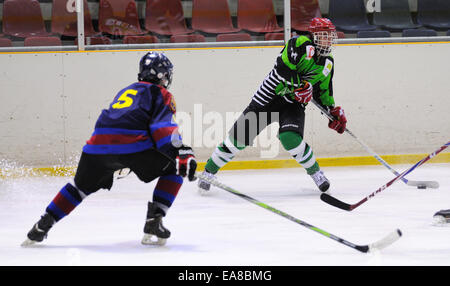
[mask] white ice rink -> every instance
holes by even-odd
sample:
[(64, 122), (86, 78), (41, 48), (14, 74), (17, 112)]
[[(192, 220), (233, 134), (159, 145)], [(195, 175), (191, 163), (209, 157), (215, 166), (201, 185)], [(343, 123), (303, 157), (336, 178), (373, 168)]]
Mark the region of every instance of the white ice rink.
[[(121, 180), (116, 181), (111, 191), (102, 190), (88, 197), (69, 215), (54, 226), (42, 244), (32, 248), (24, 248), (20, 246), (32, 225), (37, 221), (47, 205), (70, 178), (60, 177), (7, 179), (0, 182), (0, 266), (67, 265), (98, 266), (120, 265), (129, 266), (141, 265), (150, 266), (392, 266), (431, 266), (450, 265), (450, 226), (433, 226), (432, 217), (437, 210), (450, 208), (450, 164), (435, 164), (427, 163), (415, 170), (408, 178), (418, 180), (434, 180), (440, 182), (440, 188), (422, 190), (407, 186), (401, 181), (396, 183), (353, 211), (349, 213), (322, 202), (312, 180), (302, 168), (286, 169), (224, 171), (219, 172), (219, 180), (237, 190), (319, 228), (357, 244), (367, 244), (378, 240), (397, 228), (401, 229), (403, 236), (395, 243), (378, 253), (364, 254), (262, 208), (228, 192), (217, 189), (212, 196), (200, 196), (197, 192), (196, 183), (185, 183), (163, 224), (172, 231), (172, 236), (164, 247), (140, 245), (148, 200), (152, 198), (152, 193), (155, 182), (148, 184), (141, 183), (133, 174)], [(374, 191), (394, 177), (387, 169), (380, 165), (360, 167), (322, 167), (332, 184), (330, 194), (348, 203), (355, 203)], [(404, 165), (393, 165), (399, 172), (410, 166)]]

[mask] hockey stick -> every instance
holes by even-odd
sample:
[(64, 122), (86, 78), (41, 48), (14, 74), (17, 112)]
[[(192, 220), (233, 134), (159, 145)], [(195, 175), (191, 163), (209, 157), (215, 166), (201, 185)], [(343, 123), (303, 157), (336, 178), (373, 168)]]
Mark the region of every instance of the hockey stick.
[(367, 245), (357, 245), (334, 235), (314, 226), (292, 216), (286, 213), (268, 205), (253, 198), (249, 196), (239, 192), (228, 186), (215, 180), (201, 174), (196, 174), (196, 177), (206, 181), (215, 186), (248, 201), (283, 217), (321, 234), (340, 243), (364, 253), (367, 253), (376, 250), (380, 250), (388, 246), (393, 243), (400, 238), (402, 234), (400, 230), (398, 229), (394, 231), (385, 237), (378, 241)]
[[(360, 145), (374, 157), (383, 165), (393, 173), (394, 175), (399, 176), (400, 174), (394, 169), (377, 154), (348, 129), (346, 127), (345, 131), (351, 136), (358, 141)], [(429, 188), (439, 188), (439, 183), (435, 181), (418, 181), (408, 180), (402, 176), (401, 180), (406, 184), (410, 186), (414, 186), (418, 188), (424, 189), (428, 187)], [(314, 100), (311, 100), (318, 109), (327, 116), (328, 119), (333, 120), (333, 116), (329, 113), (320, 105)]]
[(438, 154), (449, 146), (450, 146), (450, 141), (449, 141), (438, 149), (405, 171), (401, 174), (384, 185), (371, 194), (360, 201), (354, 204), (348, 204), (337, 199), (327, 194), (323, 193), (321, 194), (320, 199), (325, 202), (336, 207), (344, 210), (351, 211), (375, 196), (378, 193), (382, 191), (411, 172), (416, 168), (420, 166), (430, 159)]

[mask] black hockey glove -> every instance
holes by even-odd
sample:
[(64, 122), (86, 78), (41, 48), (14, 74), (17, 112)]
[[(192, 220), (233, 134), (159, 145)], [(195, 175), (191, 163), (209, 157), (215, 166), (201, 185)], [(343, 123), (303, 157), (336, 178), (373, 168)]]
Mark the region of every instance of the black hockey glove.
[(178, 149), (178, 154), (175, 160), (176, 164), (177, 175), (179, 175), (183, 177), (188, 177), (189, 181), (195, 181), (196, 179), (195, 174), (197, 166), (197, 165), (194, 153), (191, 147), (185, 146), (183, 146)]

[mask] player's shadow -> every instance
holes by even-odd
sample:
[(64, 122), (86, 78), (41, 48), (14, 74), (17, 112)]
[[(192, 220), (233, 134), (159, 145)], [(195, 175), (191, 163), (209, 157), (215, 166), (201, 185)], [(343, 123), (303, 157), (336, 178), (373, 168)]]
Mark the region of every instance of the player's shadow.
[(292, 187), (288, 189), (279, 190), (276, 192), (264, 192), (258, 195), (261, 199), (266, 198), (281, 199), (285, 199), (301, 197), (312, 197), (310, 198), (320, 197), (320, 196), (322, 192), (317, 189), (318, 188), (310, 187), (303, 187), (299, 186), (301, 187), (296, 187), (294, 188)]
[(60, 245), (38, 244), (26, 247), (28, 248), (53, 249), (59, 249), (76, 250), (97, 252), (106, 253), (143, 253), (144, 251), (157, 252), (182, 251), (180, 252), (198, 252), (196, 245), (178, 244), (167, 244), (163, 246), (155, 245), (143, 245), (138, 241), (127, 241), (111, 244), (97, 244), (75, 245)]

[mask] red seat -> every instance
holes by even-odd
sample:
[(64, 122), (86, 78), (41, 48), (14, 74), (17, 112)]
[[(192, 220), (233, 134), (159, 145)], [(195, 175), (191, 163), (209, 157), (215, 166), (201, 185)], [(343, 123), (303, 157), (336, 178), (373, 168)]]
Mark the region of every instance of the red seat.
[(191, 33), (194, 31), (187, 28), (182, 5), (180, 0), (146, 0), (145, 28), (150, 31), (162, 35), (169, 35), (186, 34)]
[(250, 41), (252, 40), (250, 34), (244, 33), (236, 33), (232, 34), (221, 34), (217, 35), (216, 40), (217, 42), (234, 41)]
[(0, 38), (0, 47), (11, 47), (12, 45), (12, 41), (10, 39), (6, 38)]
[(268, 33), (264, 35), (264, 39), (267, 41), (272, 40), (284, 40), (284, 33)]
[(156, 36), (150, 35), (146, 35), (144, 36), (125, 36), (123, 40), (123, 44), (139, 44), (154, 43), (158, 43), (160, 42), (158, 38)]
[(337, 36), (340, 40), (340, 38), (345, 38), (345, 33), (340, 31), (337, 31)]
[(272, 0), (261, 0), (257, 1), (253, 0), (239, 0), (238, 2), (237, 17), (238, 27), (249, 31), (262, 33), (273, 32), (278, 32), (284, 29), (278, 25), (276, 17)]
[(313, 18), (318, 17), (322, 17), (318, 0), (291, 0), (291, 26), (293, 30), (302, 31), (307, 31), (310, 23)]
[(193, 0), (192, 13), (192, 25), (193, 29), (207, 33), (217, 34), (224, 33), (232, 33), (239, 32), (241, 29), (233, 27), (231, 17), (227, 0)]
[[(67, 9), (67, 0), (53, 0), (52, 11), (51, 31), (58, 34), (73, 37), (77, 36), (77, 16), (76, 12), (69, 12)], [(91, 36), (95, 34), (89, 9), (87, 0), (84, 0), (84, 30), (85, 36)]]
[[(109, 45), (112, 43), (111, 39), (110, 39), (106, 37), (88, 37), (86, 38), (85, 39), (85, 44), (88, 45)], [(78, 38), (76, 38), (75, 41), (75, 45), (79, 44), (78, 43)]]
[(99, 5), (99, 11), (98, 15), (99, 29), (102, 32), (112, 35), (120, 36), (131, 35), (141, 35), (147, 32), (142, 31), (140, 27), (136, 4), (134, 0), (100, 0)]
[[(266, 33), (264, 36), (264, 40), (268, 41), (283, 40), (284, 40), (284, 33)], [(291, 33), (291, 37), (295, 36), (295, 34), (293, 33)]]
[(24, 38), (31, 36), (46, 36), (50, 34), (45, 29), (45, 27), (39, 2), (36, 0), (5, 0), (3, 6), (3, 34)]
[[(265, 35), (265, 39), (266, 41), (271, 40), (284, 40), (284, 33), (268, 33), (266, 34)], [(341, 38), (345, 38), (345, 33), (340, 31), (337, 31), (337, 35), (339, 39)]]
[(175, 35), (171, 36), (170, 41), (172, 43), (176, 43), (195, 42), (205, 42), (206, 40), (204, 36), (199, 34), (190, 34), (188, 35)]
[(53, 37), (49, 36), (50, 37), (29, 37), (25, 38), (24, 42), (24, 46), (62, 46), (62, 44), (61, 39), (57, 37)]

